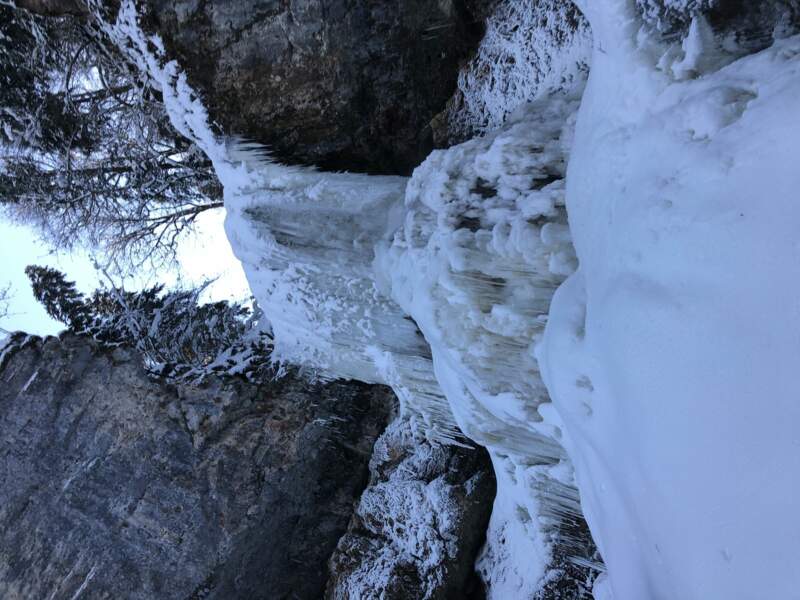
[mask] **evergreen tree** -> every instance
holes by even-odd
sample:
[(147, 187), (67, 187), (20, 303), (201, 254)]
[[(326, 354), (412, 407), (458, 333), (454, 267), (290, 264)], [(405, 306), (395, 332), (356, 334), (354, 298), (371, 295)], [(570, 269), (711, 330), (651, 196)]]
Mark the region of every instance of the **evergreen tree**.
[(206, 286), (185, 290), (164, 291), (161, 285), (134, 292), (117, 288), (96, 291), (88, 298), (79, 293), (63, 273), (48, 267), (30, 266), (25, 268), (33, 287), (34, 295), (52, 317), (67, 325), (71, 331), (88, 335), (106, 345), (125, 344), (136, 348), (141, 352), (146, 367), (154, 374), (184, 381), (197, 381), (211, 373), (222, 375), (240, 375), (256, 381), (272, 372), (270, 362), (271, 339), (259, 329), (260, 310), (252, 311), (242, 304), (222, 301), (201, 304), (198, 299)]
[[(8, 316), (9, 310), (9, 306), (11, 285), (8, 284), (4, 287), (0, 288), (0, 319)], [(4, 331), (1, 327), (0, 329), (0, 333)]]
[(67, 280), (64, 274), (53, 268), (34, 265), (28, 265), (24, 271), (30, 280), (34, 296), (52, 318), (63, 323), (75, 331), (83, 331), (89, 324), (91, 320), (91, 314), (84, 297), (76, 288), (74, 282)]

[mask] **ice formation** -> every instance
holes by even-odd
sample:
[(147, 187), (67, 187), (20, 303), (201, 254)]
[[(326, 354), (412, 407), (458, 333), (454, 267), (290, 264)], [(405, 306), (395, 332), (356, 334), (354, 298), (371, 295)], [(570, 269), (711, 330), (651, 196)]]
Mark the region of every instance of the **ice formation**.
[(323, 377), (346, 377), (392, 385), (416, 434), (440, 443), (470, 443), (468, 437), (488, 447), (501, 484), (480, 566), (493, 599), (531, 596), (558, 573), (548, 571), (555, 543), (574, 546), (581, 559), (589, 561), (594, 547), (579, 535), (575, 540), (559, 539), (562, 524), (582, 521), (570, 463), (557, 439), (557, 430), (542, 421), (538, 408), (548, 400), (532, 350), (543, 330), (550, 299), (556, 287), (576, 267), (564, 209), (564, 176), (580, 86), (576, 82), (541, 99), (486, 136), (432, 155), (408, 178), (321, 172), (278, 165), (260, 148), (214, 136), (203, 107), (175, 63), (165, 60), (161, 43), (140, 31), (133, 2), (123, 2), (116, 24), (107, 29), (162, 89), (173, 124), (208, 153), (225, 188), (226, 230), (235, 253), (243, 265), (252, 290), (272, 326), (276, 359), (310, 368)]
[(800, 534), (796, 505), (800, 490), (797, 384), (799, 313), (797, 309), (798, 251), (798, 171), (794, 163), (800, 147), (800, 36), (781, 40), (765, 51), (736, 60), (720, 53), (701, 18), (696, 18), (686, 39), (668, 48), (641, 37), (626, 2), (586, 2), (595, 40), (592, 69), (580, 110), (567, 179), (567, 205), (580, 268), (555, 295), (541, 356), (545, 378), (558, 410), (547, 419), (559, 428), (576, 467), (584, 511), (608, 567), (608, 579), (595, 590), (595, 598), (670, 600), (792, 598), (798, 595), (797, 544)]
[(478, 565), (493, 599), (530, 598), (546, 584), (555, 543), (574, 544), (576, 557), (589, 562), (592, 550), (580, 539), (557, 539), (580, 512), (572, 465), (574, 460), (583, 508), (610, 572), (595, 589), (596, 599), (635, 600), (791, 598), (800, 585), (794, 564), (800, 527), (794, 508), (800, 480), (796, 460), (800, 406), (794, 399), (800, 313), (795, 305), (798, 253), (797, 171), (792, 165), (800, 136), (800, 38), (789, 38), (756, 55), (738, 59), (720, 50), (699, 16), (683, 41), (650, 40), (628, 0), (587, 1), (583, 7), (594, 36), (591, 77), (581, 100), (580, 85), (554, 89), (520, 110), (476, 109), (486, 123), (514, 116), (482, 137), (431, 155), (409, 178), (324, 173), (280, 166), (245, 144), (219, 140), (175, 63), (165, 62), (157, 40), (143, 38), (128, 0), (112, 32), (161, 86), (174, 123), (208, 152), (225, 187), (228, 236), (259, 302), (271, 321), (279, 360), (302, 364), (322, 374), (391, 384), (416, 431), (434, 441), (466, 443), (462, 434), (489, 448), (500, 485), (486, 546)]

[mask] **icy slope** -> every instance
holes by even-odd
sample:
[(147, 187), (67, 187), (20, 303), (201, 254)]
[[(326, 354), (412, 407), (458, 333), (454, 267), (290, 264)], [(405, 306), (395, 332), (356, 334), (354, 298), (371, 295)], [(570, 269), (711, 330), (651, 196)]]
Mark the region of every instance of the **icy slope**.
[(798, 283), (800, 279), (800, 170), (800, 37), (785, 39), (761, 53), (727, 64), (702, 20), (696, 20), (682, 46), (664, 48), (642, 40), (625, 1), (586, 2), (596, 42), (591, 74), (581, 107), (567, 180), (567, 205), (580, 268), (555, 295), (541, 357), (546, 382), (559, 411), (547, 420), (564, 431), (566, 446), (575, 462), (584, 511), (608, 567), (609, 579), (596, 590), (596, 598), (623, 600), (745, 600), (799, 597), (800, 581), (797, 560), (800, 520), (796, 507), (800, 492), (800, 446), (797, 366), (800, 362)]

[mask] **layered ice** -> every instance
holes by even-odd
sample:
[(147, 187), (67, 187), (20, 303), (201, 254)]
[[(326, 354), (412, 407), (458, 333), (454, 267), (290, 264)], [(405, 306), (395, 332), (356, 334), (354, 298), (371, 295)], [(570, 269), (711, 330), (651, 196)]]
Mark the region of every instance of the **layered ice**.
[[(552, 427), (543, 422), (539, 409), (550, 402), (533, 351), (543, 331), (553, 291), (576, 266), (564, 208), (564, 178), (577, 99), (562, 95), (540, 100), (496, 132), (449, 149), (432, 153), (413, 175), (406, 189), (404, 220), (390, 242), (378, 245), (375, 274), (380, 285), (415, 320), (431, 348), (434, 370), (460, 428), (467, 436), (490, 449), (499, 483), (486, 551), (480, 562), (492, 598), (529, 598), (541, 584), (554, 545), (568, 543), (560, 537), (563, 523), (580, 517), (577, 493), (571, 480), (571, 467)], [(575, 551), (587, 560), (592, 555), (586, 545)]]

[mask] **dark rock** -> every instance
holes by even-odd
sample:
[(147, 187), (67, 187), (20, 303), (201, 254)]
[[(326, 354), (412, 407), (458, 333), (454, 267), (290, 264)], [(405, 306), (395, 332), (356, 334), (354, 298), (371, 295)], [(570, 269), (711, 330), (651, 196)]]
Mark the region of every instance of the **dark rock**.
[(469, 449), (431, 444), (423, 440), (415, 440), (406, 421), (399, 420), (394, 422), (378, 440), (370, 467), (371, 475), (370, 484), (363, 494), (347, 533), (340, 541), (330, 563), (331, 577), (327, 591), (328, 600), (348, 600), (358, 598), (381, 598), (385, 600), (434, 600), (480, 598), (482, 590), (474, 569), (474, 562), (484, 538), (495, 494), (495, 481), (488, 454), (483, 448)]
[(770, 46), (776, 37), (781, 37), (800, 32), (800, 0), (684, 0), (680, 3), (673, 0), (637, 0), (637, 5), (646, 23), (653, 29), (668, 39), (679, 39), (685, 36), (693, 17), (698, 14), (704, 15), (713, 29), (726, 43), (726, 47), (745, 53), (755, 52)]
[(320, 599), (328, 577), (326, 563), (351, 518), (353, 506), (367, 482), (372, 445), (388, 419), (394, 395), (386, 388), (350, 382), (314, 384), (292, 375), (261, 385), (214, 381), (202, 388), (164, 385), (147, 378), (135, 353), (127, 349), (106, 350), (87, 339), (69, 335), (62, 338), (35, 338), (2, 361), (0, 375), (0, 598), (11, 600), (94, 598), (133, 599)]
[(479, 43), (484, 20), (493, 0), (259, 0), (243, 3), (220, 0), (142, 0), (145, 27), (163, 37), (168, 54), (177, 58), (223, 133), (268, 146), (276, 158), (286, 162), (315, 165), (324, 169), (407, 174), (433, 149), (430, 121), (442, 111), (455, 89), (459, 67)]

